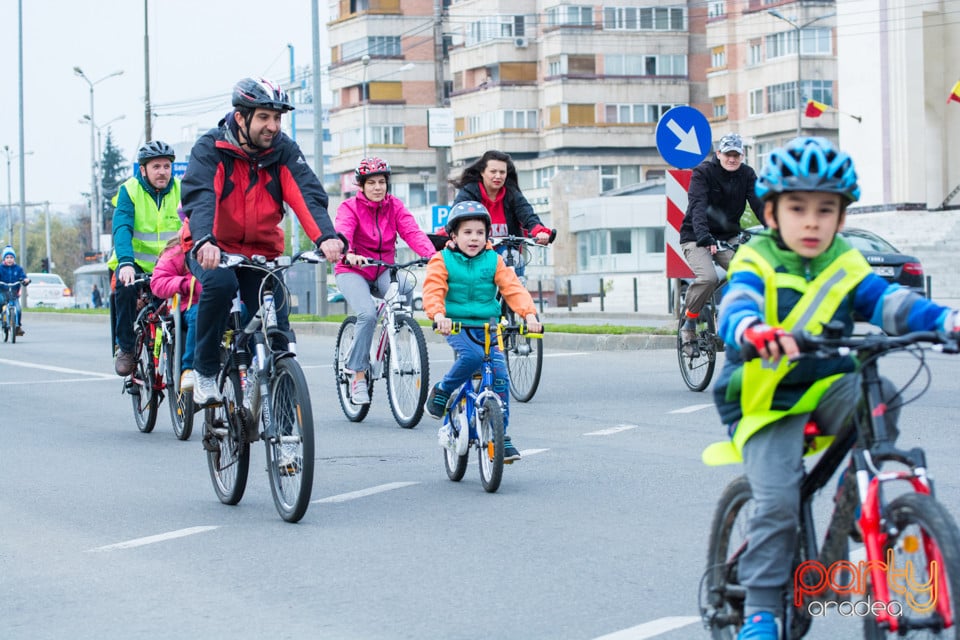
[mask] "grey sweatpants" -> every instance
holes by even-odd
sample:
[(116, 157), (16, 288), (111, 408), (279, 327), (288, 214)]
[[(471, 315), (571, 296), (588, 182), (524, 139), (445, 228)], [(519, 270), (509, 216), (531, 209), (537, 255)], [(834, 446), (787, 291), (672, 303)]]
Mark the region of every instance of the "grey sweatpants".
[[(760, 611), (768, 611), (782, 617), (784, 587), (792, 578), (790, 572), (797, 540), (800, 504), (799, 492), (804, 470), (803, 460), (804, 426), (812, 417), (823, 435), (836, 435), (852, 414), (860, 398), (860, 373), (850, 373), (841, 378), (831, 386), (813, 413), (786, 417), (763, 428), (748, 440), (743, 449), (744, 464), (755, 502), (755, 511), (748, 524), (748, 547), (739, 561), (739, 579), (747, 589), (745, 609), (748, 616)], [(891, 401), (898, 390), (891, 382), (883, 379), (883, 393), (884, 400)], [(895, 435), (899, 409), (893, 409), (887, 413), (888, 428)]]

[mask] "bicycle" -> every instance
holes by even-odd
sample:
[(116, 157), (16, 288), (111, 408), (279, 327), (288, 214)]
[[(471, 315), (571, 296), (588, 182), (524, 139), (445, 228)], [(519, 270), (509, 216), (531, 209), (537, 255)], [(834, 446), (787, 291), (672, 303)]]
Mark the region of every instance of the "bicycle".
[[(505, 337), (504, 352), (510, 377), (510, 393), (518, 402), (529, 402), (537, 391), (541, 379), (543, 356), (542, 340), (536, 340), (516, 334), (509, 334)], [(492, 245), (506, 247), (502, 254), (505, 265), (511, 268), (524, 267), (531, 261), (530, 247), (544, 248), (531, 238), (514, 236), (491, 238)], [(520, 320), (506, 302), (501, 297), (501, 316), (507, 319), (508, 325), (517, 325)], [(549, 242), (553, 242), (556, 236), (556, 230), (551, 230)]]
[(183, 392), (180, 386), (182, 373), (181, 368), (184, 342), (186, 337), (180, 306), (180, 294), (176, 294), (166, 303), (170, 312), (162, 318), (162, 349), (159, 369), (165, 372), (166, 386), (172, 395), (168, 404), (174, 432), (177, 438), (183, 441), (189, 440), (192, 434), (194, 419), (197, 410), (193, 401), (192, 390)]
[[(950, 514), (933, 496), (933, 484), (927, 473), (924, 451), (918, 447), (903, 451), (887, 436), (878, 360), (893, 352), (908, 352), (920, 361), (912, 379), (897, 392), (902, 406), (917, 399), (926, 389), (907, 401), (902, 400), (904, 391), (923, 369), (928, 372), (924, 353), (935, 348), (954, 355), (960, 351), (956, 336), (935, 332), (917, 332), (895, 337), (878, 334), (843, 338), (841, 323), (828, 322), (822, 335), (795, 334), (804, 357), (826, 358), (852, 354), (861, 362), (863, 400), (853, 416), (802, 480), (798, 546), (793, 561), (793, 583), (784, 587), (785, 613), (781, 637), (796, 639), (805, 636), (814, 616), (830, 602), (843, 601), (851, 593), (866, 595), (869, 606), (864, 612), (864, 638), (873, 639), (889, 637), (919, 637), (911, 632), (936, 632), (938, 637), (960, 638), (960, 532)], [(733, 639), (743, 621), (745, 589), (738, 581), (738, 561), (749, 543), (745, 536), (753, 496), (745, 476), (732, 482), (722, 494), (713, 517), (708, 546), (707, 569), (701, 581), (700, 608), (703, 621), (715, 639)], [(822, 544), (818, 547), (812, 504), (813, 497), (842, 465), (849, 451), (851, 455), (842, 483), (838, 485), (833, 513)], [(864, 540), (867, 561), (855, 565), (847, 560), (848, 538)], [(815, 423), (804, 428), (810, 450), (818, 452), (823, 449)], [(884, 492), (889, 483), (905, 483), (907, 491), (889, 501)], [(934, 579), (940, 590), (937, 595), (909, 593), (907, 588), (933, 584)], [(882, 470), (884, 463), (898, 463), (896, 470)], [(909, 580), (898, 581), (908, 569), (911, 573)]]
[[(453, 396), (450, 407), (443, 418), (441, 431), (445, 430), (450, 438), (443, 444), (444, 464), (449, 479), (457, 483), (464, 477), (468, 461), (470, 447), (476, 447), (482, 486), (489, 493), (496, 492), (501, 484), (504, 462), (504, 407), (501, 399), (493, 389), (494, 381), (493, 363), (490, 354), (492, 333), (494, 327), (498, 346), (503, 353), (508, 335), (528, 339), (542, 338), (542, 333), (526, 333), (523, 325), (511, 324), (492, 320), (482, 325), (468, 325), (454, 322), (453, 332), (466, 331), (469, 338), (484, 347), (484, 356), (479, 375), (467, 380)], [(471, 330), (483, 331), (483, 342), (472, 334)]]
[[(377, 308), (376, 327), (370, 350), (370, 369), (367, 375), (368, 398), (372, 400), (374, 381), (385, 377), (391, 412), (401, 428), (414, 428), (421, 420), (428, 391), (429, 371), (428, 353), (422, 329), (413, 317), (411, 310), (404, 306), (399, 291), (398, 272), (427, 264), (427, 259), (419, 258), (410, 262), (396, 264), (373, 260), (368, 261), (365, 266), (385, 267), (390, 272), (390, 284), (383, 298), (374, 298)], [(357, 318), (352, 314), (343, 320), (337, 334), (334, 358), (334, 373), (340, 405), (345, 416), (352, 422), (360, 422), (368, 415), (371, 404), (353, 404), (350, 389), (350, 377), (346, 365), (349, 360), (355, 337)]]
[(5, 343), (9, 339), (12, 344), (16, 342), (17, 334), (17, 312), (19, 309), (19, 298), (11, 293), (14, 288), (28, 285), (22, 281), (11, 283), (0, 282), (0, 324), (2, 324), (3, 340)]
[[(681, 332), (686, 319), (684, 311), (686, 291), (692, 280), (685, 281), (682, 286), (678, 316), (677, 341), (676, 346), (679, 366), (683, 380), (690, 390), (700, 392), (708, 387), (715, 371), (717, 354), (723, 352), (725, 347), (722, 339), (717, 334), (719, 322), (718, 316), (720, 303), (726, 281), (726, 270), (715, 263), (718, 277), (718, 283), (699, 313), (696, 323), (696, 341), (688, 344), (684, 343)], [(736, 244), (723, 241), (716, 242), (720, 251), (736, 251), (739, 245), (747, 241), (751, 235), (742, 231)]]
[(305, 515), (311, 496), (315, 461), (313, 412), (307, 383), (296, 357), (295, 335), (279, 328), (274, 293), (277, 287), (286, 287), (281, 278), (283, 272), (299, 262), (319, 263), (324, 261), (314, 249), (272, 261), (260, 256), (249, 257), (223, 253), (220, 268), (248, 268), (266, 273), (259, 290), (260, 307), (251, 319), (244, 325), (239, 294), (234, 301), (227, 330), (222, 339), (220, 365), (216, 378), (222, 400), (204, 409), (204, 448), (207, 454), (208, 467), (215, 492), (221, 502), (228, 505), (238, 505), (246, 489), (250, 460), (250, 445), (261, 439), (265, 442), (268, 475), (275, 507), (283, 520), (295, 524)]

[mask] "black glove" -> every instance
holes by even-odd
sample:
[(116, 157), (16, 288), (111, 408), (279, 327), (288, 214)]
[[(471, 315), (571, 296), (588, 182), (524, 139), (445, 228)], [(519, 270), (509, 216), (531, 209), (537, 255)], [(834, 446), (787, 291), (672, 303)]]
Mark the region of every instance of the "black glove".
[(709, 235), (698, 237), (696, 245), (699, 247), (707, 247), (717, 245), (717, 241), (713, 235)]

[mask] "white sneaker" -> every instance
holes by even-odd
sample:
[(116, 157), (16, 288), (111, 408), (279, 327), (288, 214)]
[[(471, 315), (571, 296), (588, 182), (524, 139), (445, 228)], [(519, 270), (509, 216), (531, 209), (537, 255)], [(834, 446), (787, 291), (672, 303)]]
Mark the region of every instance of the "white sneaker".
[(351, 388), (350, 392), (351, 402), (356, 405), (363, 405), (371, 403), (366, 378), (360, 379), (354, 376), (351, 380)]
[(221, 399), (215, 376), (206, 376), (194, 371), (194, 384), (193, 393), (194, 403), (200, 407), (208, 406), (218, 404)]
[(183, 393), (192, 392), (194, 385), (194, 371), (191, 369), (185, 369), (182, 373), (180, 381), (180, 392)]
[(438, 443), (441, 447), (449, 450), (452, 452), (457, 452), (457, 441), (449, 424), (444, 424), (438, 431)]

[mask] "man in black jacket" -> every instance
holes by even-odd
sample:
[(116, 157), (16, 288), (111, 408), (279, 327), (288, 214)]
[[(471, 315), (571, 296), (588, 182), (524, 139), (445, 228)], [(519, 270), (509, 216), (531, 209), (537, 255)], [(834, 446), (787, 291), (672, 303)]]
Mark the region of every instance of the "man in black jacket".
[(743, 143), (740, 134), (730, 133), (721, 138), (716, 153), (693, 169), (688, 195), (688, 204), (680, 230), (680, 243), (685, 257), (695, 274), (695, 279), (686, 292), (686, 320), (680, 332), (687, 355), (695, 355), (696, 347), (695, 323), (702, 308), (718, 284), (714, 261), (726, 270), (735, 252), (718, 247), (718, 240), (734, 245), (740, 230), (740, 220), (747, 202), (758, 216), (762, 211), (762, 204), (755, 194), (756, 172), (743, 162)]

